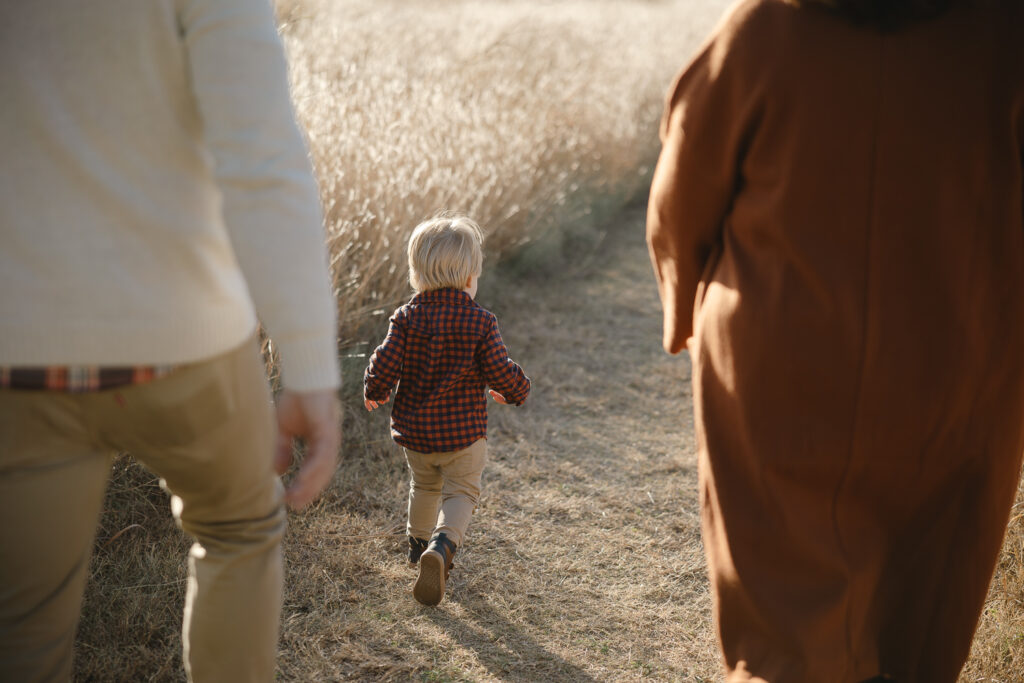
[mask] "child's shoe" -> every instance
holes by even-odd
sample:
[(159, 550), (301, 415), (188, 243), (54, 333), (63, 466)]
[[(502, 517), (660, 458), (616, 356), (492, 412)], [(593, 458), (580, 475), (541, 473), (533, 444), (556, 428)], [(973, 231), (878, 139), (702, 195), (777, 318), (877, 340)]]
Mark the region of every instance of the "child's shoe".
[(408, 552), (409, 568), (416, 568), (422, 554), (428, 548), (428, 541), (423, 539), (417, 538), (412, 536), (408, 536), (408, 543), (409, 547)]
[(425, 605), (432, 606), (439, 604), (445, 594), (445, 584), (452, 566), (452, 562), (457, 546), (442, 532), (432, 537), (426, 550), (422, 553), (419, 563), (419, 571), (413, 591), (414, 596), (417, 601)]

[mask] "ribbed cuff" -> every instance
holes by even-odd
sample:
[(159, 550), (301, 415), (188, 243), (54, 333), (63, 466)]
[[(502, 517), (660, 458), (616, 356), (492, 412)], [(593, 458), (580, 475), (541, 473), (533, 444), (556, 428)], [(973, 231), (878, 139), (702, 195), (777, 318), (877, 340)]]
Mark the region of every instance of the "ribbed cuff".
[(333, 334), (286, 338), (282, 340), (274, 339), (280, 354), (282, 384), (289, 391), (304, 392), (339, 388), (341, 382), (336, 340)]

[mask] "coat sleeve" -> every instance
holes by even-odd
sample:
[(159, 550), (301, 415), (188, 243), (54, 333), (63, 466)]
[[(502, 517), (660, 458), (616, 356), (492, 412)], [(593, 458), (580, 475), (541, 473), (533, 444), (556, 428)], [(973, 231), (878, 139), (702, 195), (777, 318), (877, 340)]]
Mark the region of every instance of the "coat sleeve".
[(693, 332), (694, 301), (706, 269), (721, 247), (723, 223), (740, 186), (743, 148), (750, 133), (756, 98), (736, 54), (741, 43), (731, 20), (727, 18), (690, 64), (678, 75), (670, 91), (661, 124), (662, 148), (652, 181), (647, 216), (647, 240), (663, 308), (663, 345), (668, 353), (679, 353)]

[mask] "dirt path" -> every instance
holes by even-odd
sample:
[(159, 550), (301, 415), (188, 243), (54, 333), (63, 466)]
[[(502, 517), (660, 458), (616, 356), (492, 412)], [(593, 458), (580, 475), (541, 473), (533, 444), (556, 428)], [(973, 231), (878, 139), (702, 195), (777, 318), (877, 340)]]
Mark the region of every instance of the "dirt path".
[[(567, 681), (651, 680), (704, 682), (720, 678), (710, 619), (710, 604), (700, 540), (687, 359), (669, 357), (660, 349), (660, 313), (643, 237), (643, 209), (631, 208), (618, 218), (587, 268), (541, 277), (523, 278), (480, 302), (496, 311), (511, 352), (534, 380), (532, 397), (521, 410), (492, 405), (485, 490), (466, 543), (458, 555), (449, 595), (437, 609), (419, 607), (409, 593), (414, 574), (401, 564), (406, 478), (398, 449), (377, 439), (376, 451), (349, 452), (333, 496), (326, 497), (319, 510), (292, 520), (282, 673), (286, 680)], [(354, 414), (355, 421), (377, 420)], [(387, 429), (379, 420), (371, 429)]]
[(709, 600), (700, 540), (688, 359), (670, 357), (662, 351), (660, 310), (643, 235), (643, 208), (632, 208), (616, 219), (598, 260), (585, 272), (526, 283), (520, 291), (503, 293), (500, 317), (509, 346), (534, 378), (534, 396), (526, 411), (495, 411), (493, 451), (487, 494), (480, 512), (477, 552), (507, 554), (523, 629), (534, 637), (534, 657), (548, 658), (565, 680), (656, 678), (662, 680), (717, 679), (718, 659), (710, 626)]

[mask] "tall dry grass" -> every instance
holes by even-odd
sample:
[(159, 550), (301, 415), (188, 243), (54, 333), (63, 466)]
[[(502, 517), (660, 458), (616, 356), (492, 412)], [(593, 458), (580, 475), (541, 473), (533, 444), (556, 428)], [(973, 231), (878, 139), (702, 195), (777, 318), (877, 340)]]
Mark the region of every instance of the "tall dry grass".
[(560, 250), (565, 229), (590, 213), (612, 210), (640, 188), (657, 149), (656, 127), (668, 79), (693, 47), (691, 32), (707, 30), (706, 20), (695, 27), (691, 17), (698, 12), (716, 16), (723, 2), (687, 4), (615, 1), (438, 2), (279, 0), (277, 6), (292, 67), (293, 90), (300, 119), (306, 129), (322, 190), (344, 342), (360, 341), (367, 324), (408, 296), (404, 247), (413, 225), (443, 208), (467, 212), (488, 232), (487, 251), (492, 258), (543, 236), (546, 250)]

